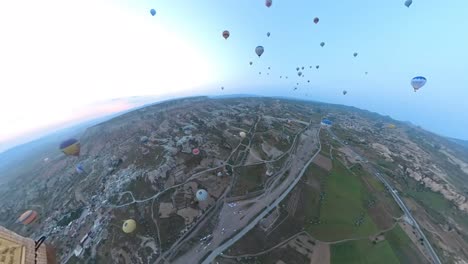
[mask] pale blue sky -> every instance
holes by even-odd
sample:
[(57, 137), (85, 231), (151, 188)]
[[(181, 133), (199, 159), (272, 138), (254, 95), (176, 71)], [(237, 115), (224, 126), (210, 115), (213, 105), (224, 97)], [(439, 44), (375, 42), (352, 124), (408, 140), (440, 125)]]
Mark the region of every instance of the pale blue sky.
[[(468, 0), (414, 0), (411, 8), (405, 8), (403, 0), (334, 0), (273, 0), (272, 8), (265, 8), (263, 0), (203, 0), (197, 1), (175, 0), (142, 1), (128, 0), (85, 0), (78, 2), (69, 2), (60, 0), (0, 2), (0, 23), (9, 26), (0, 28), (3, 40), (0, 44), (0, 71), (3, 76), (0, 80), (0, 122), (9, 126), (0, 132), (0, 144), (76, 118), (84, 106), (94, 102), (118, 97), (148, 95), (171, 97), (206, 94), (229, 94), (244, 93), (303, 97), (306, 92), (311, 100), (350, 105), (392, 116), (397, 119), (410, 121), (434, 132), (449, 136), (468, 139), (468, 124), (465, 115), (468, 109), (468, 33)], [(429, 81), (419, 92), (414, 93), (409, 83), (413, 76), (424, 75)], [(298, 79), (295, 71), (296, 66), (306, 66), (305, 77)], [(256, 45), (264, 45), (265, 52), (260, 59), (254, 54)], [(224, 40), (220, 34), (226, 29), (231, 32), (230, 39)], [(152, 17), (148, 11), (152, 8), (156, 9), (157, 15)], [(318, 26), (312, 22), (315, 16), (321, 18)], [(300, 85), (295, 93), (291, 91), (299, 79)], [(323, 49), (319, 45), (321, 41), (327, 42)], [(356, 59), (351, 55), (355, 52), (360, 53)], [(308, 69), (319, 64), (321, 69)], [(341, 90), (347, 90), (348, 94), (344, 97)], [(267, 32), (271, 32), (270, 38), (265, 37)]]

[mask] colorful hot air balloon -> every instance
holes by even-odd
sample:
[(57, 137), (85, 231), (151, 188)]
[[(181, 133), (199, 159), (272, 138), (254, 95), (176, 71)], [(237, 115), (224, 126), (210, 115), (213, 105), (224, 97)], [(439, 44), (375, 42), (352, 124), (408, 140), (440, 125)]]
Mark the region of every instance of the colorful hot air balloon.
[(411, 84), (414, 89), (415, 92), (426, 84), (427, 80), (426, 78), (421, 76), (416, 76), (418, 77), (414, 77), (411, 81)]
[(325, 42), (321, 42), (320, 45), (322, 47), (326, 46), (325, 45)]
[(263, 46), (257, 46), (255, 49), (255, 53), (259, 56), (257, 57), (262, 57), (260, 56), (264, 53), (264, 49)]
[(152, 16), (155, 16), (156, 12), (156, 10), (155, 9), (151, 9), (150, 12)]
[(230, 34), (231, 33), (227, 30), (224, 30), (222, 34), (222, 35), (225, 39), (229, 38)]
[(352, 56), (357, 57), (358, 53), (356, 52), (352, 54), (354, 55)]
[(194, 148), (192, 151), (192, 154), (195, 155), (199, 155), (200, 154), (200, 150), (198, 148)]
[(75, 156), (79, 156), (80, 152), (80, 144), (78, 140), (73, 138), (72, 138), (62, 142), (60, 145), (60, 149), (64, 154), (69, 155)]
[(314, 21), (315, 25), (316, 24), (319, 22), (319, 18), (317, 17), (315, 17), (313, 21)]
[(267, 37), (270, 37), (270, 32), (267, 32)]
[(136, 228), (136, 221), (132, 219), (128, 219), (123, 223), (122, 228), (123, 232), (128, 233), (132, 233)]
[(36, 220), (38, 215), (36, 211), (32, 210), (27, 210), (29, 211), (24, 212), (17, 220), (16, 222), (24, 225), (28, 225), (35, 221)]
[(269, 7), (267, 8), (271, 7), (272, 3), (272, 0), (265, 0), (265, 3), (266, 7)]
[(197, 189), (196, 195), (196, 199), (199, 201), (203, 201), (207, 199), (208, 197), (208, 193), (207, 191), (203, 189), (199, 189), (198, 191)]
[(404, 4), (405, 4), (405, 6), (409, 8), (412, 3), (412, 0), (406, 0)]

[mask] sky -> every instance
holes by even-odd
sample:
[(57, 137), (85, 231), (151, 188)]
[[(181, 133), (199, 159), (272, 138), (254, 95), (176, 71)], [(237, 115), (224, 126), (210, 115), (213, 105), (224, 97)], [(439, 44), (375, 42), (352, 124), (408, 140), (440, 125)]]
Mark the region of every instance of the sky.
[[(263, 0), (214, 1), (210, 0), (189, 1), (175, 0), (87, 0), (75, 1), (53, 0), (26, 0), (22, 1), (0, 1), (0, 123), (0, 146), (34, 136), (39, 130), (43, 131), (71, 121), (129, 108), (129, 105), (98, 106), (111, 99), (135, 96), (178, 97), (183, 96), (249, 93), (263, 95), (281, 95), (355, 106), (414, 123), (439, 134), (468, 140), (467, 104), (468, 18), (468, 1), (413, 0), (411, 8), (404, 7), (404, 0), (362, 1), (336, 0), (274, 0), (270, 8), (265, 7)], [(410, 84), (411, 77), (423, 75), (429, 80), (425, 86), (415, 94)], [(254, 51), (259, 44), (266, 49), (260, 59)], [(296, 66), (305, 66), (303, 79), (297, 76)], [(222, 36), (222, 30), (230, 30), (230, 36), (226, 41)], [(149, 14), (152, 7), (158, 12), (154, 17)], [(314, 16), (321, 20), (317, 25), (313, 23)], [(343, 90), (349, 91), (346, 96), (341, 95)], [(308, 66), (320, 65), (319, 70)], [(323, 48), (319, 45), (322, 41), (327, 44)]]

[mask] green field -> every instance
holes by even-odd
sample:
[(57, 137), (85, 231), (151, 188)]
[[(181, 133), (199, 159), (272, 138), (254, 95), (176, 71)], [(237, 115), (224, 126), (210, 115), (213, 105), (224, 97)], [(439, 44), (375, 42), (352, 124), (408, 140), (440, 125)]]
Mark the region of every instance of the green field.
[(424, 207), (432, 209), (436, 211), (442, 212), (445, 211), (451, 207), (451, 203), (446, 199), (439, 193), (436, 193), (429, 190), (424, 190), (420, 191), (414, 190), (409, 190), (406, 192), (416, 200), (420, 202), (424, 205)]
[(376, 263), (383, 264), (391, 264), (400, 263), (388, 242), (384, 240), (374, 245), (372, 242), (366, 239), (361, 240), (350, 241), (333, 245), (331, 247), (331, 264), (338, 264), (367, 263), (372, 264)]
[(386, 239), (390, 245), (393, 251), (401, 263), (425, 263), (421, 260), (425, 258), (419, 253), (419, 252), (415, 245), (414, 245), (410, 239), (399, 225), (396, 225), (395, 228), (385, 234)]
[(264, 180), (266, 179), (266, 167), (264, 163), (259, 165), (245, 166), (237, 168), (235, 170), (238, 177), (234, 186), (233, 185), (232, 194), (233, 196), (244, 195), (250, 192), (261, 190), (263, 187)]
[[(326, 179), (324, 188), (325, 196), (324, 200), (320, 208), (320, 219), (321, 223), (317, 225), (309, 225), (305, 228), (316, 238), (325, 241), (334, 241), (349, 238), (366, 236), (374, 234), (378, 231), (375, 225), (369, 216), (365, 207), (365, 202), (368, 198), (369, 194), (359, 178), (353, 175), (338, 161), (334, 159), (333, 164), (333, 168), (330, 174)], [(355, 221), (362, 217), (363, 221), (360, 226), (355, 226)]]

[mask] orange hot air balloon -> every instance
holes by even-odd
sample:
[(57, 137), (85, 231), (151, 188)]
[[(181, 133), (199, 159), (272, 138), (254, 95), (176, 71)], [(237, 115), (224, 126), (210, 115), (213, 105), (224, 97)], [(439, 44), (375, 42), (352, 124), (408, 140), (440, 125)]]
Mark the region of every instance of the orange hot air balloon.
[(231, 33), (227, 30), (224, 30), (222, 34), (222, 35), (225, 39), (229, 38), (230, 34)]
[(29, 210), (25, 212), (17, 219), (17, 223), (20, 223), (24, 225), (28, 225), (35, 221), (36, 220), (38, 215), (36, 211), (32, 210)]

